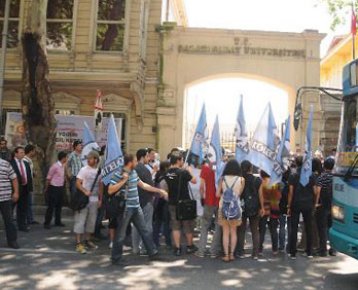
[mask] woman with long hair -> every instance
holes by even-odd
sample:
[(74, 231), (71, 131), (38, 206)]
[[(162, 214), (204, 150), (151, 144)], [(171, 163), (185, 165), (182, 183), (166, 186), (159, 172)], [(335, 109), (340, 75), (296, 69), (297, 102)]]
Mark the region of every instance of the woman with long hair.
[[(241, 217), (240, 196), (242, 193), (245, 185), (245, 181), (243, 177), (242, 178), (241, 168), (238, 162), (234, 159), (229, 161), (226, 165), (219, 183), (217, 191), (217, 197), (220, 197), (219, 208), (219, 223), (222, 227), (223, 233), (223, 242), (224, 254), (223, 261), (228, 262), (234, 260), (234, 252), (236, 247), (237, 241), (237, 228), (241, 223)], [(224, 203), (224, 197), (225, 199), (225, 204), (228, 202), (227, 197), (231, 195), (233, 200), (229, 201), (233, 209), (236, 207), (238, 211), (236, 216), (228, 216)]]

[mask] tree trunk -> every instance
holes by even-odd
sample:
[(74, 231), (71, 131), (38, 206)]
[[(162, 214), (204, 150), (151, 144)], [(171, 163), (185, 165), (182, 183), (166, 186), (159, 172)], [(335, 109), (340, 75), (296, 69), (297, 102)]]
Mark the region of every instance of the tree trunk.
[(53, 156), (54, 151), (56, 122), (55, 117), (55, 106), (48, 78), (49, 72), (46, 50), (46, 22), (47, 0), (32, 0), (29, 5), (31, 6), (27, 15), (26, 23), (26, 27), (22, 36), (23, 58), (23, 71), (22, 80), (23, 84), (22, 93), (22, 113), (28, 142), (37, 145), (39, 153), (37, 157), (38, 165), (41, 170), (42, 182), (45, 177)]

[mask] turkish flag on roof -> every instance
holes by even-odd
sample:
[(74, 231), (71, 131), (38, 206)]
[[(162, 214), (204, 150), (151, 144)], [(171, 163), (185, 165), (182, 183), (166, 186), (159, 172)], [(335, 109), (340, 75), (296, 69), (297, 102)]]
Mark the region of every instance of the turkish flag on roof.
[(352, 17), (351, 22), (352, 20), (351, 25), (351, 31), (352, 35), (354, 35), (355, 36), (357, 32), (357, 18), (356, 14), (354, 10), (354, 7), (352, 7)]

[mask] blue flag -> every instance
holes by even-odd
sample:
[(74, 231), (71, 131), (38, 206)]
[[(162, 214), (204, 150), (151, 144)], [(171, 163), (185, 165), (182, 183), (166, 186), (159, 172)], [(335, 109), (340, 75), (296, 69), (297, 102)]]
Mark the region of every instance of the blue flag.
[(243, 160), (247, 159), (247, 157), (249, 153), (249, 140), (247, 131), (243, 105), (243, 97), (241, 94), (240, 99), (240, 103), (238, 112), (237, 116), (236, 127), (236, 148), (235, 157), (237, 161), (241, 163)]
[(107, 135), (106, 154), (106, 158), (102, 172), (102, 180), (105, 185), (108, 185), (114, 173), (119, 170), (123, 167), (123, 152), (122, 154), (120, 139), (119, 139), (113, 115), (111, 115), (108, 124)]
[(290, 117), (289, 115), (285, 122), (285, 129), (284, 133), (280, 142), (276, 160), (278, 164), (275, 164), (274, 168), (276, 168), (276, 171), (273, 171), (271, 178), (271, 183), (276, 183), (281, 181), (282, 180), (283, 172), (287, 169), (289, 164), (290, 150)]
[(313, 115), (313, 106), (311, 105), (310, 113), (307, 128), (306, 135), (305, 154), (302, 169), (301, 168), (300, 181), (301, 185), (306, 186), (309, 182), (309, 180), (312, 174), (312, 135)]
[(215, 174), (216, 172), (216, 181), (217, 183), (220, 177), (224, 166), (223, 167), (222, 154), (222, 150), (221, 146), (220, 137), (219, 123), (218, 116), (216, 116), (216, 119), (214, 124), (211, 138), (211, 142), (210, 144), (212, 148), (215, 155), (215, 157), (213, 160), (215, 164), (216, 169)]
[(279, 137), (277, 133), (277, 127), (272, 111), (271, 104), (269, 103), (266, 108), (260, 120), (254, 133), (250, 147), (250, 151), (248, 159), (252, 164), (261, 169), (271, 176), (278, 175), (281, 169), (277, 160), (277, 152), (279, 144)]
[(203, 160), (204, 156), (207, 152), (207, 146), (208, 148), (207, 140), (208, 136), (207, 135), (207, 125), (206, 112), (205, 105), (204, 103), (201, 112), (195, 132), (193, 138), (191, 145), (191, 150), (190, 148), (191, 153), (197, 155), (199, 158), (199, 164), (201, 164)]
[(95, 138), (87, 123), (88, 122), (84, 122), (83, 141), (83, 148), (81, 156), (82, 162), (85, 167), (87, 164), (87, 154), (94, 150), (96, 151), (100, 151), (100, 147), (99, 146), (95, 140)]

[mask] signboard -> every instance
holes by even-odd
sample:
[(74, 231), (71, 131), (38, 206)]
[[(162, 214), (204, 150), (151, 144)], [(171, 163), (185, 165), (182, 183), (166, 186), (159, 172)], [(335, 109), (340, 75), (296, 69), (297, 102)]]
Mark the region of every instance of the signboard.
[[(57, 121), (56, 136), (56, 143), (55, 147), (56, 151), (60, 151), (64, 150), (68, 151), (72, 151), (72, 143), (76, 140), (82, 140), (84, 124), (86, 122), (94, 133), (99, 146), (105, 145), (107, 140), (107, 127), (109, 118), (103, 118), (101, 131), (95, 132), (94, 120), (93, 116), (87, 116), (73, 115), (69, 116), (57, 115), (55, 117)], [(21, 113), (15, 112), (8, 112), (7, 115), (5, 137), (8, 141), (8, 146), (11, 148), (26, 144), (26, 136)], [(115, 118), (119, 139), (122, 135), (122, 118)]]

